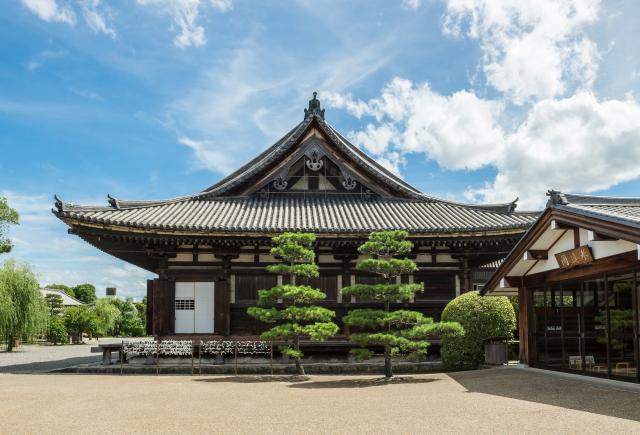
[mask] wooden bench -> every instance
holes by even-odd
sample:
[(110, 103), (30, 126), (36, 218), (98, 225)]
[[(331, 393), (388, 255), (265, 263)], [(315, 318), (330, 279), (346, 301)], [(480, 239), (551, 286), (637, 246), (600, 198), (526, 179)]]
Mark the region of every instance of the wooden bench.
[(108, 365), (112, 364), (111, 357), (112, 352), (117, 352), (120, 356), (122, 352), (122, 343), (105, 343), (91, 348), (91, 353), (98, 353), (102, 352), (103, 358), (103, 365)]

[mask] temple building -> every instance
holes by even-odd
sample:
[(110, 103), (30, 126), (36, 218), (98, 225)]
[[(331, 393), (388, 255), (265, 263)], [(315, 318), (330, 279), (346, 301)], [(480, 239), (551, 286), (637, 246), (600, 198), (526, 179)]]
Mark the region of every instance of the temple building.
[(628, 381), (640, 382), (640, 241), (640, 198), (620, 198), (574, 195), (551, 191), (547, 207), (538, 220), (518, 243), (482, 290), (485, 295), (519, 295), (519, 316), (520, 361), (531, 366)]
[(491, 264), (503, 259), (534, 221), (538, 214), (515, 212), (516, 204), (472, 205), (434, 198), (413, 187), (383, 167), (347, 140), (325, 120), (325, 111), (314, 93), (302, 121), (261, 154), (219, 182), (195, 194), (164, 200), (122, 200), (108, 197), (108, 206), (73, 205), (56, 198), (54, 213), (69, 226), (69, 231), (102, 251), (157, 274), (158, 278), (148, 281), (148, 333), (153, 335), (194, 334), (249, 336), (258, 334), (264, 326), (246, 314), (246, 308), (255, 304), (258, 290), (280, 284), (283, 278), (266, 273), (265, 266), (278, 261), (269, 254), (271, 237), (285, 231), (311, 232), (317, 234), (316, 259), (320, 267), (320, 277), (308, 283), (327, 293), (325, 305), (337, 312), (337, 322), (353, 306), (371, 306), (375, 303), (342, 298), (341, 287), (356, 283), (375, 283), (378, 278), (356, 271), (357, 248), (372, 231), (398, 229), (407, 230), (416, 247), (410, 256), (418, 263), (419, 271), (405, 279), (409, 282), (424, 282), (425, 291), (404, 305), (438, 318), (446, 303), (462, 292), (481, 287), (492, 273)]

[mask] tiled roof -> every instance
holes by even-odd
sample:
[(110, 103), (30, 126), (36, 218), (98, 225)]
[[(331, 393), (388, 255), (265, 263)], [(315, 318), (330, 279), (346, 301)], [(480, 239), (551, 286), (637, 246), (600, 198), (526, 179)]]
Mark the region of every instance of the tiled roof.
[(414, 200), (379, 198), (364, 199), (361, 195), (282, 194), (261, 198), (257, 196), (249, 197), (190, 198), (172, 201), (127, 204), (120, 202), (118, 206), (100, 207), (76, 206), (62, 202), (55, 212), (61, 219), (70, 219), (84, 222), (162, 230), (221, 232), (256, 232), (311, 231), (318, 233), (365, 233), (376, 230), (403, 229), (413, 233), (463, 232), (525, 229), (535, 221), (537, 214), (496, 211), (439, 200)]
[(549, 207), (559, 209), (603, 219), (613, 221), (640, 228), (640, 198), (623, 198), (596, 196), (568, 194), (555, 191), (549, 191)]
[(55, 294), (61, 296), (62, 300), (62, 306), (75, 306), (82, 305), (84, 303), (68, 295), (62, 291), (55, 289), (44, 288), (39, 290), (44, 298), (49, 294)]

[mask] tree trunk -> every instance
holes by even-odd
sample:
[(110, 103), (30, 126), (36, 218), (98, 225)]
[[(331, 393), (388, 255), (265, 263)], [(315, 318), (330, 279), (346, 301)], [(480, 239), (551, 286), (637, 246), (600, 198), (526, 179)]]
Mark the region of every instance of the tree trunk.
[[(296, 368), (296, 373), (299, 375), (305, 375), (304, 369), (301, 363), (301, 358), (297, 356), (296, 356), (295, 360)], [(295, 341), (296, 347), (296, 349), (299, 353), (300, 348), (299, 339), (299, 337), (296, 337)]]
[(385, 377), (390, 379), (393, 375), (392, 369), (391, 354), (391, 350), (389, 345), (385, 346)]
[[(393, 375), (391, 357), (391, 348), (389, 345), (385, 345), (385, 355), (384, 353), (385, 361), (385, 377), (390, 379)], [(387, 314), (390, 310), (390, 303), (387, 299), (385, 302), (385, 311)], [(388, 325), (388, 331), (391, 332), (391, 322)]]
[(11, 337), (8, 337), (7, 347), (7, 351), (10, 352), (12, 351), (15, 346), (15, 338), (10, 336)]

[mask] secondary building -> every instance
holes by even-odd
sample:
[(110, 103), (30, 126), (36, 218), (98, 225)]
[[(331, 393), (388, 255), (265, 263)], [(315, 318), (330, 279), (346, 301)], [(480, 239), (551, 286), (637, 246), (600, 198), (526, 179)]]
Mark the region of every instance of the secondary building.
[(39, 290), (44, 298), (48, 295), (58, 295), (62, 300), (62, 307), (70, 307), (77, 306), (85, 304), (84, 303), (68, 295), (61, 290), (47, 288), (43, 288)]
[(572, 195), (551, 191), (547, 208), (493, 275), (482, 292), (487, 295), (517, 295), (519, 300), (520, 361), (529, 365), (590, 375), (639, 382), (640, 350), (640, 199)]
[(338, 320), (353, 306), (374, 306), (371, 302), (342, 298), (341, 287), (357, 283), (376, 283), (379, 278), (356, 271), (358, 247), (373, 230), (407, 229), (416, 247), (410, 256), (418, 262), (419, 270), (407, 281), (424, 282), (426, 291), (405, 305), (438, 318), (445, 304), (460, 293), (485, 283), (488, 277), (486, 265), (503, 258), (535, 220), (538, 214), (515, 212), (516, 202), (493, 205), (469, 205), (435, 198), (423, 193), (383, 167), (352, 144), (325, 120), (325, 113), (315, 95), (304, 112), (304, 119), (264, 152), (227, 177), (198, 193), (172, 199), (134, 201), (109, 198), (109, 206), (72, 205), (57, 198), (54, 213), (69, 226), (69, 231), (107, 253), (158, 274), (158, 278), (148, 282), (148, 333), (160, 336), (178, 334), (255, 335), (265, 326), (246, 314), (246, 308), (255, 304), (258, 290), (283, 283), (283, 277), (267, 274), (264, 266), (279, 261), (269, 254), (270, 238), (285, 231), (313, 232), (317, 235), (316, 256), (321, 276), (308, 282), (328, 294), (325, 306), (336, 310)]

